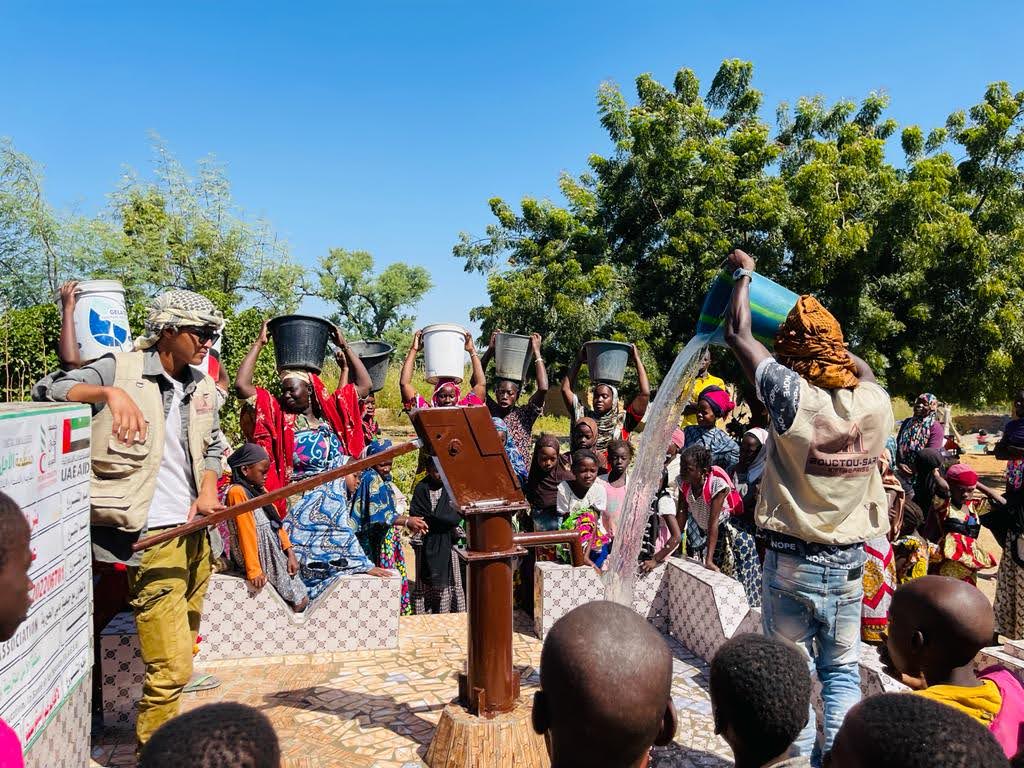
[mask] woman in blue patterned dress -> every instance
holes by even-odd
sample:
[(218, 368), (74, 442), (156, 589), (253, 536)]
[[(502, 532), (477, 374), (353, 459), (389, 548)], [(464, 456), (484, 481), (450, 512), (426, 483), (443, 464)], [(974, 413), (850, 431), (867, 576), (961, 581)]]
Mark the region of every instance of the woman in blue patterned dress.
[[(401, 595), (401, 615), (412, 615), (412, 610), (405, 561), (399, 531), (400, 526), (417, 533), (427, 533), (428, 525), (424, 518), (399, 514), (391, 481), (392, 463), (390, 459), (363, 471), (352, 498), (350, 513), (359, 544), (376, 566), (398, 572), (402, 580)], [(390, 448), (393, 444), (386, 439), (373, 442), (366, 449), (367, 458)]]
[[(385, 577), (394, 575), (383, 569), (376, 567), (360, 545), (349, 513), (349, 489), (343, 477), (309, 491), (295, 501), (284, 522), (301, 566), (300, 574), (312, 600), (324, 592), (339, 576), (364, 573)], [(300, 414), (295, 421), (292, 480), (296, 481), (340, 466), (347, 459), (336, 432), (325, 422), (315, 423)]]

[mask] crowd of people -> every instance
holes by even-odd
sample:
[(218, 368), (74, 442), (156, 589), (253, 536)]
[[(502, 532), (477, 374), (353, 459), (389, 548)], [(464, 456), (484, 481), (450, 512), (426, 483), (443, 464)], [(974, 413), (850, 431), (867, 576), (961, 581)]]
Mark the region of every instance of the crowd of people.
[[(1014, 416), (995, 452), (1008, 463), (1005, 494), (981, 484), (969, 465), (949, 461), (935, 396), (923, 394), (895, 434), (890, 400), (866, 363), (848, 350), (838, 323), (814, 297), (800, 297), (768, 350), (751, 332), (749, 281), (755, 261), (737, 250), (730, 255), (735, 284), (726, 322), (726, 340), (745, 376), (747, 420), (727, 422), (737, 407), (725, 382), (711, 373), (711, 355), (703, 356), (687, 408), (666, 449), (662, 478), (644, 534), (637, 571), (649, 572), (673, 556), (688, 557), (740, 583), (750, 605), (762, 608), (764, 636), (735, 638), (717, 656), (710, 676), (716, 728), (735, 750), (737, 765), (805, 765), (779, 761), (791, 752), (817, 766), (830, 753), (833, 765), (960, 765), (954, 762), (888, 762), (870, 757), (859, 735), (887, 717), (931, 718), (965, 734), (972, 719), (988, 726), (1007, 755), (1015, 754), (1005, 722), (1024, 709), (1024, 693), (1001, 673), (974, 678), (969, 662), (996, 635), (1024, 639), (1024, 526), (1020, 518), (1024, 472), (1024, 391), (1015, 398)], [(331, 392), (314, 370), (281, 369), (277, 394), (254, 384), (255, 365), (270, 338), (265, 323), (232, 383), (241, 406), (242, 440), (232, 449), (219, 427), (219, 413), (232, 382), (222, 368), (198, 371), (223, 326), (223, 317), (203, 295), (176, 289), (154, 299), (134, 350), (85, 362), (74, 357), (73, 325), (65, 323), (60, 347), (63, 366), (34, 387), (36, 399), (87, 403), (93, 407), (93, 539), (98, 574), (124, 573), (121, 594), (97, 592), (97, 622), (121, 598), (135, 615), (146, 674), (135, 727), (140, 752), (155, 755), (161, 726), (176, 715), (183, 691), (217, 682), (191, 679), (206, 583), (221, 555), (256, 589), (273, 588), (294, 611), (309, 611), (342, 575), (359, 574), (401, 579), (401, 613), (439, 613), (465, 610), (462, 564), (455, 551), (465, 531), (435, 463), (423, 457), (409, 497), (395, 483), (368, 372), (339, 330), (333, 337), (342, 380)], [(417, 331), (401, 369), (399, 387), (404, 408), (487, 407), (531, 509), (515, 521), (522, 530), (576, 530), (589, 565), (601, 571), (615, 546), (638, 432), (652, 396), (643, 361), (632, 346), (636, 385), (631, 399), (607, 382), (578, 393), (584, 349), (562, 378), (561, 393), (570, 421), (567, 451), (558, 435), (533, 433), (550, 388), (540, 335), (531, 336), (535, 390), (526, 399), (522, 382), (486, 377), (496, 339), (481, 356), (466, 333), (471, 375), (465, 391), (460, 378), (440, 378), (427, 399), (412, 384), (422, 336)], [(533, 725), (548, 735), (554, 765), (579, 764), (568, 748), (598, 721), (629, 731), (618, 746), (590, 738), (595, 755), (622, 754), (609, 764), (630, 766), (676, 730), (659, 636), (642, 621), (609, 615), (620, 608), (596, 603), (577, 610), (558, 623), (546, 642)], [(133, 554), (131, 545), (141, 537), (213, 513), (358, 459), (379, 456), (377, 464), (211, 528)], [(894, 675), (922, 694), (911, 704), (885, 697), (861, 703), (858, 666), (861, 639), (882, 645)], [(621, 696), (631, 681), (609, 682), (605, 665), (594, 662), (608, 629), (636, 639), (640, 680), (630, 722), (622, 723)], [(982, 524), (992, 529), (1003, 546), (994, 612), (974, 586), (978, 572), (996, 564), (979, 537)], [(534, 562), (570, 559), (562, 546), (532, 550), (517, 566), (518, 604), (531, 609)], [(811, 672), (823, 683), (823, 740), (808, 700)], [(967, 714), (966, 721), (928, 708), (927, 698)], [(408, 571), (402, 532), (411, 539), (416, 570)]]

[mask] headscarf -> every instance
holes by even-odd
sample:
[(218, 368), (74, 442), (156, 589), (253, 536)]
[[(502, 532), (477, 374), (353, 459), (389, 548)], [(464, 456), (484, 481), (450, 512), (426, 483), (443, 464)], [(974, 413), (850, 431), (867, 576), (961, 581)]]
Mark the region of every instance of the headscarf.
[(767, 460), (767, 448), (768, 432), (765, 428), (756, 427), (746, 430), (744, 436), (750, 434), (755, 436), (762, 445), (757, 455), (747, 469), (747, 482), (753, 484), (762, 476)]
[(598, 450), (605, 451), (609, 442), (613, 439), (621, 437), (620, 432), (619, 395), (618, 390), (615, 386), (602, 382), (595, 385), (594, 390), (599, 386), (608, 387), (612, 395), (610, 409), (604, 415), (599, 415), (592, 409), (588, 412), (596, 424), (595, 434), (597, 441), (594, 447)]
[[(372, 467), (362, 471), (359, 484), (353, 496), (350, 509), (354, 528), (358, 533), (362, 533), (371, 526), (378, 525), (390, 526), (398, 516), (397, 506), (393, 490), (390, 484), (390, 476), (384, 478)], [(392, 444), (388, 439), (372, 442), (366, 449), (366, 456), (376, 455), (390, 448)], [(370, 552), (370, 556), (373, 560), (376, 553)]]
[(368, 415), (368, 398), (365, 398), (359, 402), (361, 420), (363, 428), (364, 438), (369, 443), (376, 439), (381, 432), (381, 429), (375, 417)]
[(293, 378), (304, 382), (310, 386), (312, 379), (309, 371), (298, 369), (282, 369), (278, 371), (279, 379), (282, 383), (289, 378)]
[[(255, 486), (241, 471), (244, 467), (250, 466), (264, 460), (269, 460), (269, 455), (263, 447), (248, 441), (232, 453), (227, 460), (228, 465), (232, 472), (231, 483), (244, 488), (250, 500), (266, 493), (266, 489), (261, 489)], [(275, 531), (281, 528), (281, 519), (273, 504), (267, 504), (261, 508)]]
[(898, 463), (912, 464), (916, 453), (927, 446), (932, 428), (935, 421), (938, 404), (937, 398), (930, 393), (923, 393), (916, 400), (925, 400), (929, 407), (929, 411), (924, 417), (918, 418), (913, 415), (903, 421), (898, 434), (896, 455)]
[(170, 290), (159, 295), (150, 302), (143, 335), (136, 338), (134, 343), (136, 350), (144, 350), (156, 345), (164, 329), (173, 329), (190, 326), (215, 328), (219, 331), (223, 328), (224, 320), (223, 315), (209, 299), (197, 293), (186, 290)]
[[(585, 416), (576, 420), (572, 426), (570, 433), (576, 430), (581, 426), (585, 425), (589, 427), (594, 438), (597, 439), (599, 435), (598, 425), (597, 421), (593, 418)], [(570, 450), (576, 450), (572, 444), (572, 435), (570, 434)]]
[(857, 369), (846, 348), (841, 327), (833, 315), (812, 296), (801, 296), (777, 332), (774, 347), (777, 360), (797, 373), (813, 385), (826, 389), (854, 388), (860, 383), (856, 375)]
[(461, 389), (456, 381), (443, 381), (436, 384), (431, 397), (431, 404), (436, 407), (438, 407), (437, 397), (441, 390), (447, 387), (453, 388), (455, 393), (455, 402), (457, 405), (462, 398), (461, 393)]
[(966, 464), (958, 463), (950, 467), (946, 472), (946, 479), (948, 483), (964, 487), (969, 487), (977, 485), (979, 477), (976, 471)]
[[(563, 466), (560, 453), (560, 441), (554, 435), (543, 434), (537, 438), (526, 483), (525, 492), (528, 501), (534, 510), (547, 510), (554, 509), (557, 505), (557, 492), (559, 484), (563, 481), (573, 477), (572, 473)], [(539, 465), (539, 452), (544, 447), (553, 448), (556, 452), (556, 461), (554, 467), (548, 472), (544, 472)]]
[(726, 391), (720, 387), (713, 385), (705, 388), (698, 397), (698, 400), (704, 400), (712, 410), (716, 418), (722, 418), (730, 412), (735, 407), (735, 403), (731, 399)]
[(492, 417), (492, 421), (499, 432), (499, 437), (503, 433), (505, 438), (503, 439), (505, 452), (519, 480), (521, 486), (525, 487), (527, 480), (528, 473), (525, 461), (515, 444), (504, 420), (497, 417)]

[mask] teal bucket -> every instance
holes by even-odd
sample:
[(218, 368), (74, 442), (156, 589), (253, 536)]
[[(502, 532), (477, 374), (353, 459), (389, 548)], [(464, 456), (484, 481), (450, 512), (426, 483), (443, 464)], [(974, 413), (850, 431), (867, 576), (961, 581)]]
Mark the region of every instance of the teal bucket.
[[(799, 296), (756, 272), (752, 276), (749, 291), (753, 335), (770, 348), (774, 342), (776, 332), (798, 300)], [(713, 281), (705, 299), (696, 328), (696, 335), (708, 337), (709, 343), (726, 346), (724, 320), (729, 308), (734, 282), (730, 273), (723, 271)]]

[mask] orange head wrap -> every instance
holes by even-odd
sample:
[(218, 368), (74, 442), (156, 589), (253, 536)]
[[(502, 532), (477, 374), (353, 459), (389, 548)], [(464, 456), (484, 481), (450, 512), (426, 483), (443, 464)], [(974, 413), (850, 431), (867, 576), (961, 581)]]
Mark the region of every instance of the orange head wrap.
[(779, 328), (775, 342), (775, 355), (779, 362), (793, 370), (813, 385), (826, 389), (855, 388), (859, 383), (856, 373), (857, 368), (847, 351), (841, 327), (832, 314), (812, 296), (802, 296)]

